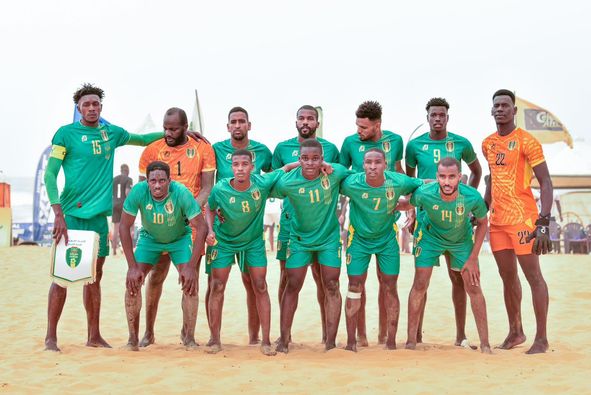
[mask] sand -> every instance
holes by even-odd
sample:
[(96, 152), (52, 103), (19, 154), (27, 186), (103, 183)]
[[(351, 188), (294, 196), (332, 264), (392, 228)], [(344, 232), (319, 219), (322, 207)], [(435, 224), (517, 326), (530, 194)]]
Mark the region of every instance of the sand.
[[(309, 274), (301, 296), (293, 327), (294, 344), (289, 354), (266, 357), (259, 353), (258, 347), (247, 346), (245, 295), (236, 267), (232, 272), (227, 291), (222, 333), (223, 351), (216, 355), (205, 354), (204, 347), (185, 351), (178, 338), (181, 325), (180, 292), (176, 274), (172, 269), (166, 283), (156, 326), (156, 344), (135, 353), (122, 349), (128, 339), (123, 300), (126, 263), (121, 256), (107, 258), (103, 283), (102, 333), (114, 349), (94, 349), (85, 347), (86, 327), (81, 288), (70, 288), (58, 332), (61, 353), (45, 352), (43, 343), (46, 327), (49, 249), (38, 247), (14, 247), (0, 249), (1, 301), (0, 328), (0, 393), (73, 393), (85, 392), (116, 393), (141, 391), (151, 393), (217, 392), (364, 393), (372, 392), (405, 393), (591, 393), (591, 287), (591, 259), (587, 256), (550, 255), (542, 258), (542, 266), (550, 291), (549, 333), (550, 351), (543, 355), (530, 356), (524, 354), (534, 338), (535, 326), (529, 289), (522, 276), (524, 326), (528, 339), (525, 345), (509, 351), (496, 350), (493, 356), (453, 346), (455, 328), (451, 299), (451, 286), (444, 268), (436, 269), (431, 283), (424, 327), (424, 344), (416, 351), (403, 350), (385, 351), (377, 343), (376, 279), (373, 264), (368, 279), (368, 332), (371, 346), (354, 353), (341, 349), (347, 339), (343, 314), (338, 339), (340, 348), (326, 353), (320, 343), (320, 323), (313, 282)], [(483, 289), (487, 299), (491, 345), (498, 345), (505, 337), (508, 327), (503, 301), (501, 284), (492, 255), (482, 254), (481, 259)], [(401, 316), (397, 341), (402, 349), (406, 338), (407, 299), (413, 274), (412, 256), (402, 256), (402, 270), (399, 281)], [(268, 279), (272, 302), (272, 339), (278, 336), (278, 307), (276, 302), (278, 271), (277, 261), (270, 258)], [(196, 338), (202, 345), (209, 338), (201, 296)], [(467, 335), (473, 344), (479, 344), (471, 311), (468, 311)], [(346, 277), (343, 270), (340, 291), (346, 290)], [(205, 276), (201, 275), (200, 296), (204, 295)]]

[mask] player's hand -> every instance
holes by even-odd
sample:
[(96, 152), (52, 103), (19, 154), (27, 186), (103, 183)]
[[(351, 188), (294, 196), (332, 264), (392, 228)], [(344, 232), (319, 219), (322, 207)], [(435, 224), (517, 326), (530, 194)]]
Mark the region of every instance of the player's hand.
[(467, 273), (470, 284), (473, 286), (479, 287), (480, 285), (479, 279), (480, 275), (477, 258), (469, 258), (462, 269), (461, 274)]
[(414, 230), (416, 222), (416, 213), (414, 207), (413, 209), (407, 210), (406, 213), (406, 219), (404, 224), (403, 227), (404, 228), (408, 229), (409, 233), (412, 234), (414, 233)]
[(222, 225), (225, 221), (225, 219), (220, 209), (217, 209), (215, 212), (221, 224), (222, 222)]
[(539, 218), (536, 222), (536, 229), (528, 235), (525, 241), (529, 243), (533, 239), (535, 239), (532, 245), (532, 253), (538, 255), (542, 254), (546, 254), (552, 251), (552, 244), (550, 240), (549, 227), (549, 218)]
[(216, 245), (214, 244), (216, 243), (215, 236), (215, 232), (209, 232), (206, 237), (206, 243), (210, 246)]
[(185, 294), (189, 296), (194, 296), (196, 291), (197, 283), (197, 276), (195, 268), (189, 264), (183, 264), (181, 269), (179, 273), (179, 282), (182, 286), (182, 290)]
[(128, 270), (126, 281), (126, 286), (131, 296), (135, 296), (139, 292), (144, 281), (144, 272), (135, 265)]
[(333, 173), (334, 169), (333, 169), (332, 165), (326, 162), (323, 162), (321, 166), (321, 172), (326, 176), (327, 176)]
[(339, 214), (338, 221), (339, 222), (341, 229), (342, 229), (344, 225), (345, 221), (345, 215), (341, 214), (340, 216)]
[(59, 243), (63, 235), (65, 241), (65, 245), (69, 244), (68, 243), (68, 239), (67, 228), (64, 216), (62, 215), (55, 215), (54, 226), (52, 234), (53, 239), (55, 240), (56, 244)]
[(194, 131), (189, 131), (191, 130), (187, 131), (187, 135), (197, 141), (203, 141), (206, 143), (211, 145), (211, 144), (201, 133)]

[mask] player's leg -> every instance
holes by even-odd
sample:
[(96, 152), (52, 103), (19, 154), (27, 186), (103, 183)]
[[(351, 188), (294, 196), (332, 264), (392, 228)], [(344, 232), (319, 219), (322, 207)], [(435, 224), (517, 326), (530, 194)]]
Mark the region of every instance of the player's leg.
[[(318, 260), (320, 264), (321, 281), (325, 297), (324, 301), (326, 329), (326, 336), (325, 349), (327, 351), (336, 347), (336, 337), (338, 330), (342, 306), (342, 299), (340, 291), (340, 285), (339, 281), (340, 273), (340, 243), (336, 250), (326, 250), (318, 253)], [(334, 255), (333, 258), (328, 256)]]
[(371, 255), (370, 250), (354, 233), (347, 238), (346, 263), (346, 268), (349, 279), (348, 290), (345, 303), (346, 323), (348, 339), (346, 349), (352, 351), (357, 351), (357, 345), (367, 347), (367, 337), (360, 339), (360, 335), (365, 334), (364, 329), (359, 328), (360, 323), (365, 324), (365, 317), (361, 318), (361, 309), (364, 303), (365, 289), (365, 283)]
[(269, 241), (271, 249), (272, 252), (274, 249), (274, 238), (275, 222), (273, 222), (269, 227), (268, 231), (269, 233)]
[(536, 319), (536, 333), (534, 341), (531, 347), (526, 353), (531, 354), (546, 352), (549, 346), (548, 343), (546, 330), (548, 309), (549, 301), (548, 288), (541, 271), (538, 256), (533, 254), (518, 255), (517, 258), (531, 289), (535, 317)]
[(62, 287), (55, 283), (52, 283), (49, 290), (48, 299), (48, 316), (47, 331), (45, 339), (45, 350), (54, 351), (61, 351), (57, 345), (57, 327), (65, 302), (67, 294), (67, 288)]
[(378, 344), (384, 344), (388, 335), (387, 315), (387, 311), (385, 301), (385, 291), (381, 277), (382, 274), (378, 264), (376, 265), (376, 273), (378, 280), (378, 340)]
[[(147, 279), (145, 291), (146, 293), (146, 313), (145, 317), (146, 323), (145, 333), (140, 343), (140, 347), (147, 347), (155, 342), (155, 333), (154, 328), (159, 302), (162, 292), (163, 284), (167, 276), (170, 266), (170, 256), (167, 254), (162, 254), (157, 263), (152, 269)], [(140, 238), (136, 251), (139, 249), (144, 249), (145, 241)]]
[(347, 344), (345, 349), (356, 352), (357, 350), (357, 338), (356, 340), (357, 327), (359, 320), (358, 315), (360, 310), (362, 294), (364, 289), (367, 273), (360, 275), (349, 275), (348, 291), (347, 293), (345, 307), (347, 334)]
[(277, 353), (271, 349), (270, 336), (270, 330), (271, 312), (270, 299), (266, 279), (266, 266), (248, 266), (249, 274), (254, 291), (258, 316), (262, 331), (262, 336), (261, 351), (264, 355), (271, 356)]
[(464, 272), (461, 276), (463, 280), (465, 289), (470, 299), (471, 308), (475, 319), (477, 330), (479, 335), (481, 352), (486, 353), (491, 353), (488, 335), (488, 326), (486, 304), (484, 296), (481, 287), (471, 284), (468, 272)]
[(399, 247), (395, 238), (391, 238), (384, 246), (383, 249), (376, 254), (376, 267), (379, 274), (378, 278), (383, 294), (383, 299), (385, 311), (384, 321), (386, 324), (386, 337), (385, 341), (386, 349), (392, 350), (396, 349), (396, 338), (400, 309), (400, 303), (397, 291), (397, 282), (400, 269), (400, 256)]
[(451, 263), (451, 258), (449, 254), (444, 254), (448, 273), (450, 279), (452, 284), (452, 298), (454, 309), (456, 325), (456, 336), (455, 345), (458, 346), (462, 345), (462, 342), (467, 339), (465, 332), (467, 302), (466, 291), (464, 288), (464, 281), (459, 271), (452, 270)]
[(320, 266), (318, 262), (314, 261), (311, 266), (311, 269), (314, 281), (316, 285), (317, 294), (317, 300), (319, 305), (321, 317), (322, 337), (322, 344), (326, 343), (327, 336), (326, 321), (325, 291), (323, 286), (321, 277)]
[(241, 273), (242, 280), (246, 293), (246, 299), (248, 319), (249, 345), (255, 345), (260, 343), (259, 335), (259, 329), (261, 325), (259, 319), (257, 311), (256, 298), (254, 287), (252, 283), (251, 278), (248, 273)]
[(406, 349), (412, 349), (416, 348), (417, 338), (417, 330), (421, 313), (421, 308), (423, 305), (423, 301), (428, 288), (433, 268), (431, 267), (415, 267), (415, 274), (413, 284), (409, 295), (408, 304), (408, 338), (406, 344)]
[(211, 321), (211, 338), (209, 347), (207, 351), (209, 353), (216, 353), (221, 351), (221, 343), (220, 336), (222, 317), (222, 312), (224, 300), (224, 294), (226, 285), (231, 268), (231, 265), (221, 268), (212, 267), (211, 280), (211, 293), (208, 307)]
[[(183, 324), (180, 337), (186, 347), (192, 347), (199, 346), (195, 340), (195, 331), (198, 311), (199, 299), (199, 275), (201, 259), (204, 254), (204, 244), (201, 248), (201, 254), (194, 269), (197, 281), (196, 282), (196, 288), (193, 295), (182, 294), (182, 300), (181, 302), (183, 314)], [(197, 232), (196, 228), (191, 227), (192, 232), (191, 237), (186, 243), (192, 246), (193, 244), (192, 240), (196, 237)], [(205, 221), (203, 221), (204, 232), (207, 234)], [(184, 248), (183, 251), (187, 252), (191, 249)]]
[(365, 312), (366, 304), (366, 292), (364, 287), (361, 292), (360, 306), (358, 310), (357, 317), (356, 331), (357, 331), (356, 339), (357, 344), (361, 347), (367, 347), (368, 345), (366, 323), (366, 310)]
[[(125, 297), (125, 307), (129, 333), (127, 348), (133, 351), (139, 351), (139, 328), (140, 314), (142, 303), (141, 288), (136, 292), (132, 294), (129, 288), (126, 286)], [(152, 268), (153, 264), (147, 263), (141, 263), (137, 262), (137, 267), (143, 274), (145, 278)]]

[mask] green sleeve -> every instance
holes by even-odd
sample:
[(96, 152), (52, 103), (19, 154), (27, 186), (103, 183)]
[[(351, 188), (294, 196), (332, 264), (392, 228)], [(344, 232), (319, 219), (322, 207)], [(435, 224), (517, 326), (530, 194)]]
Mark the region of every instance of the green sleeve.
[(403, 158), (404, 147), (403, 146), (403, 139), (398, 135), (396, 135), (395, 146), (396, 144), (396, 154), (395, 161), (397, 162), (402, 160)]
[(343, 180), (340, 185), (340, 194), (347, 196), (350, 196), (351, 190), (349, 182), (351, 176), (349, 176)]
[(164, 137), (164, 132), (153, 132), (155, 133), (139, 134), (129, 134), (129, 139), (125, 145), (145, 146), (149, 145), (149, 144), (158, 140)]
[(352, 170), (350, 170), (341, 165), (337, 163), (332, 164), (334, 171), (333, 175), (334, 174), (338, 180), (339, 183), (343, 180), (350, 175), (356, 173)]
[(139, 201), (140, 189), (143, 183), (137, 183), (131, 190), (124, 202), (123, 211), (132, 216), (136, 216), (140, 205), (138, 199)]
[(183, 212), (188, 220), (190, 220), (198, 216), (202, 212), (200, 206), (195, 199), (189, 190), (185, 187), (180, 189), (181, 193), (181, 201)]
[(416, 207), (419, 207), (421, 203), (420, 202), (421, 191), (419, 190), (420, 191), (415, 191), (415, 193), (413, 193), (410, 200), (410, 204)]
[(339, 157), (340, 164), (348, 168), (351, 166), (351, 159), (349, 149), (348, 139), (345, 139), (341, 148), (341, 151)]
[(280, 177), (272, 189), (270, 193), (269, 197), (279, 198), (282, 199), (286, 197), (285, 191), (283, 186), (283, 182), (281, 181), (281, 177)]
[(472, 209), (472, 212), (476, 218), (482, 218), (486, 217), (487, 213), (488, 209), (487, 211), (486, 205), (482, 197), (477, 195), (476, 200), (474, 206)]
[(277, 169), (281, 168), (284, 164), (282, 160), (281, 159), (281, 155), (280, 150), (281, 152), (281, 147), (279, 144), (275, 149), (272, 156), (272, 169)]
[(219, 184), (215, 184), (211, 191), (209, 196), (208, 199), (208, 203), (209, 207), (212, 211), (217, 209), (218, 207), (216, 199), (217, 192), (220, 184), (218, 183)]
[(57, 183), (57, 177), (63, 161), (53, 157), (49, 157), (46, 169), (45, 171), (44, 180), (50, 204), (60, 204), (59, 193)]
[(264, 161), (262, 165), (261, 170), (264, 172), (268, 172), (272, 171), (272, 154), (268, 147), (264, 146)]
[(330, 152), (326, 155), (324, 159), (326, 162), (339, 163), (339, 153), (338, 149), (335, 145), (331, 143), (330, 146)]
[(270, 192), (273, 187), (280, 178), (285, 173), (282, 169), (278, 169), (270, 173), (266, 174), (260, 176), (261, 183), (261, 187), (265, 190)]
[(403, 176), (402, 188), (401, 189), (401, 195), (406, 195), (413, 192), (419, 187), (424, 184), (424, 180), (420, 179), (400, 174)]
[(413, 168), (416, 168), (417, 165), (414, 150), (414, 144), (412, 140), (407, 146), (406, 148), (405, 157), (405, 162), (406, 166)]
[(477, 158), (477, 156), (475, 152), (471, 143), (467, 140), (465, 142), (466, 144), (463, 150), (462, 155), (462, 159), (468, 164), (470, 164), (474, 162)]

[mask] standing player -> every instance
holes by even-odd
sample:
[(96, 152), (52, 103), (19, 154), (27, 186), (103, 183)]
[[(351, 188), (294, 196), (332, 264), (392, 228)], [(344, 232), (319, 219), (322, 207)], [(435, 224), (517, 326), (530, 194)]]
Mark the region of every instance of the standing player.
[(129, 175), (129, 168), (127, 164), (122, 164), (120, 169), (121, 173), (113, 179), (112, 203), (113, 205), (112, 219), (113, 225), (113, 232), (111, 241), (113, 250), (113, 255), (117, 255), (116, 254), (119, 243), (119, 226), (124, 202), (132, 186), (133, 182)]
[[(322, 138), (316, 138), (316, 131), (319, 126), (318, 116), (318, 112), (313, 106), (305, 105), (298, 109), (296, 116), (296, 128), (298, 132), (298, 136), (288, 140), (279, 143), (274, 150), (272, 161), (272, 165), (273, 169), (277, 169), (289, 163), (297, 162), (300, 157), (300, 145), (303, 141), (310, 140), (317, 140), (321, 144), (325, 161), (329, 163), (339, 163), (339, 153), (337, 147), (333, 144)], [(280, 268), (281, 272), (280, 279), (278, 296), (280, 305), (285, 290), (287, 278), (285, 268), (287, 256), (287, 245), (290, 238), (290, 222), (293, 215), (293, 208), (288, 200), (284, 200), (281, 214), (277, 247), (276, 259), (280, 260)], [(322, 326), (322, 341), (326, 342), (326, 335), (324, 303), (325, 298), (320, 280), (319, 268), (317, 262), (313, 262), (312, 267), (312, 274), (317, 287), (317, 299), (320, 307)]]
[(341, 260), (341, 250), (339, 226), (336, 213), (340, 183), (350, 172), (338, 163), (333, 165), (334, 172), (329, 175), (321, 175), (321, 168), (323, 163), (322, 144), (314, 139), (307, 139), (301, 143), (299, 160), (302, 167), (280, 177), (272, 194), (282, 198), (287, 198), (293, 211), (288, 248), (287, 260), (285, 267), (287, 282), (281, 302), (281, 316), (280, 320), (281, 334), (276, 351), (287, 353), (291, 335), (291, 329), (300, 291), (305, 279), (308, 265), (318, 262), (320, 275), (320, 286), (323, 288), (326, 332), (325, 350), (329, 350), (336, 347), (336, 337), (340, 316), (342, 300), (339, 288), (339, 280)]
[[(118, 126), (99, 123), (104, 91), (90, 84), (85, 84), (74, 93), (73, 99), (82, 117), (80, 121), (60, 127), (52, 139), (52, 149), (44, 177), (48, 195), (55, 217), (53, 237), (57, 244), (63, 236), (68, 243), (67, 229), (96, 231), (100, 236), (100, 245), (98, 253), (95, 283), (84, 286), (84, 304), (87, 315), (88, 335), (87, 346), (96, 347), (110, 347), (100, 334), (99, 326), (101, 295), (100, 284), (105, 257), (109, 254), (107, 216), (111, 215), (112, 209), (111, 191), (112, 187), (114, 149), (125, 144), (144, 146), (162, 137), (162, 133), (139, 135), (131, 134)], [(66, 289), (52, 282), (48, 298), (48, 326), (45, 341), (46, 350), (60, 351), (57, 345), (57, 326), (66, 298)], [(60, 196), (57, 185), (57, 176), (62, 165), (65, 177), (65, 186)]]
[[(191, 297), (198, 291), (196, 269), (201, 258), (205, 237), (204, 221), (199, 204), (195, 200), (191, 192), (182, 184), (170, 180), (170, 167), (164, 162), (154, 161), (148, 165), (146, 171), (147, 181), (141, 182), (133, 188), (125, 202), (121, 223), (121, 239), (128, 266), (126, 285), (125, 303), (129, 332), (128, 348), (138, 352), (139, 317), (141, 308), (141, 288), (145, 277), (158, 262), (163, 253), (167, 253), (179, 272), (179, 280), (185, 295)], [(142, 227), (134, 256), (131, 232), (138, 211), (141, 211)], [(187, 221), (197, 230), (195, 238), (191, 242), (191, 228), (185, 222)]]
[(395, 209), (399, 196), (411, 193), (422, 184), (422, 180), (386, 170), (387, 162), (385, 152), (378, 148), (370, 148), (364, 155), (363, 172), (348, 176), (341, 184), (341, 193), (349, 197), (351, 210), (346, 259), (349, 282), (346, 303), (346, 312), (348, 339), (346, 350), (356, 351), (356, 332), (365, 285), (371, 255), (376, 255), (378, 277), (380, 284), (382, 303), (386, 311), (384, 322), (387, 326), (385, 331), (387, 338), (385, 342), (388, 349), (396, 349), (395, 343), (400, 307), (397, 291), (397, 281), (400, 268), (400, 257), (395, 224)]
[[(262, 172), (269, 172), (271, 168), (272, 155), (270, 150), (263, 144), (253, 140), (249, 139), (248, 133), (251, 129), (251, 123), (248, 117), (248, 113), (243, 107), (235, 107), (229, 110), (227, 128), (231, 138), (214, 144), (213, 147), (215, 153), (217, 170), (216, 177), (217, 181), (233, 176), (232, 165), (232, 155), (235, 150), (240, 149), (245, 149), (251, 152), (253, 165), (253, 174), (259, 174)], [(246, 291), (247, 297), (249, 340), (249, 344), (259, 344), (258, 336), (260, 324), (258, 317), (256, 306), (256, 299), (255, 290), (248, 273), (242, 273), (242, 280)], [(207, 305), (210, 292), (209, 285), (206, 297), (206, 305)]]
[[(538, 255), (551, 251), (551, 243), (549, 237), (549, 226), (553, 195), (553, 187), (541, 145), (535, 138), (525, 131), (516, 127), (514, 121), (516, 111), (514, 94), (510, 91), (503, 89), (493, 95), (492, 115), (497, 125), (497, 131), (485, 139), (482, 144), (483, 153), (488, 162), (491, 176), (486, 190), (485, 199), (490, 205), (490, 243), (504, 286), (504, 298), (509, 321), (509, 334), (499, 348), (510, 349), (526, 341), (522, 326), (521, 313), (521, 287), (517, 272), (517, 260), (520, 265), (531, 288), (537, 327), (535, 339), (527, 354), (544, 353), (548, 348), (546, 329), (549, 298), (548, 289), (540, 268)], [(532, 170), (540, 185), (541, 210), (539, 214), (530, 186)]]
[[(140, 180), (145, 179), (148, 164), (154, 161), (162, 161), (170, 166), (172, 180), (182, 183), (189, 189), (199, 204), (203, 208), (213, 184), (215, 167), (215, 157), (212, 147), (205, 142), (192, 139), (188, 137), (188, 119), (184, 110), (173, 107), (166, 111), (163, 123), (165, 137), (149, 145), (142, 154), (139, 165), (140, 175)], [(145, 347), (155, 342), (154, 326), (160, 297), (162, 293), (162, 287), (170, 266), (170, 256), (163, 254), (159, 263), (152, 269), (146, 288), (146, 330), (143, 338), (140, 343), (140, 347)], [(181, 338), (185, 346), (197, 347), (194, 337), (198, 305), (198, 290), (192, 295), (183, 294), (182, 302), (183, 310), (183, 327), (181, 331)], [(199, 270), (200, 260), (195, 269)], [(201, 223), (205, 228), (205, 220)]]
[[(423, 300), (426, 294), (434, 265), (439, 267), (439, 257), (444, 254), (448, 255), (452, 270), (460, 275), (470, 298), (472, 309), (480, 339), (481, 352), (490, 353), (485, 299), (479, 284), (478, 256), (487, 230), (487, 209), (484, 201), (477, 190), (460, 182), (460, 163), (455, 158), (445, 157), (438, 163), (437, 182), (425, 185), (414, 192), (410, 200), (411, 204), (422, 209), (423, 214), (419, 226), (414, 250), (415, 262), (415, 276), (408, 303), (408, 339), (406, 345), (406, 349), (415, 349), (417, 341), (417, 330), (422, 313)], [(477, 222), (474, 238), (469, 213), (473, 214)]]
[[(449, 157), (456, 158), (461, 164), (462, 159), (468, 166), (471, 172), (468, 182), (470, 186), (477, 188), (481, 179), (482, 169), (472, 145), (466, 138), (447, 131), (449, 103), (442, 98), (431, 98), (426, 105), (427, 119), (430, 127), (430, 131), (410, 141), (407, 146), (405, 156), (407, 175), (424, 179), (436, 179), (437, 165), (442, 158)], [(452, 285), (452, 294), (456, 323), (456, 346), (469, 345), (465, 333), (466, 309), (466, 292), (463, 279), (457, 271), (452, 270), (449, 256), (445, 255), (448, 272)], [(422, 342), (422, 322), (426, 301), (426, 295), (423, 303), (417, 337), (418, 342)], [(408, 212), (411, 222), (414, 217), (414, 210), (409, 210)], [(419, 214), (418, 223), (422, 219)]]
[[(370, 149), (377, 148), (384, 152), (386, 164), (386, 170), (403, 173), (401, 162), (403, 153), (403, 140), (399, 135), (381, 128), (382, 107), (377, 101), (366, 101), (359, 106), (356, 112), (357, 133), (347, 137), (343, 143), (340, 154), (340, 163), (347, 168), (351, 167), (353, 171), (359, 173), (364, 171), (364, 156)], [(380, 281), (380, 286), (378, 294), (379, 318), (379, 328), (378, 341), (381, 345), (385, 342), (387, 334), (386, 315), (386, 309), (384, 305), (384, 293)], [(366, 332), (365, 313), (366, 296), (363, 290), (361, 300), (361, 306), (358, 313), (359, 321), (357, 328), (360, 345), (364, 346), (368, 345)], [(344, 209), (339, 220), (344, 224)], [(341, 198), (341, 204), (345, 208), (346, 200)]]

